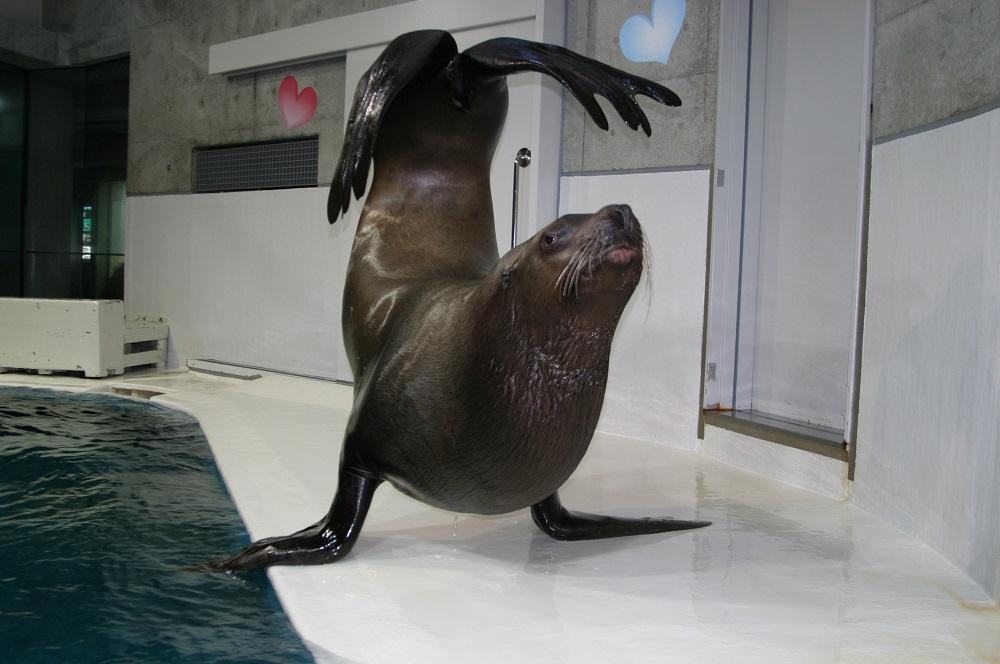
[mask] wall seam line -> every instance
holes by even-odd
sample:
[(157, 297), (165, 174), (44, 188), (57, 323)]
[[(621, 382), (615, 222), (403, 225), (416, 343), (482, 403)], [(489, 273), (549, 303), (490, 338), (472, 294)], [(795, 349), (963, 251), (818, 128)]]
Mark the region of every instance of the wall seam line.
[(873, 144), (880, 145), (930, 131), (980, 116), (1000, 108), (1000, 97), (976, 108), (955, 114), (946, 118), (934, 121), (874, 139)]

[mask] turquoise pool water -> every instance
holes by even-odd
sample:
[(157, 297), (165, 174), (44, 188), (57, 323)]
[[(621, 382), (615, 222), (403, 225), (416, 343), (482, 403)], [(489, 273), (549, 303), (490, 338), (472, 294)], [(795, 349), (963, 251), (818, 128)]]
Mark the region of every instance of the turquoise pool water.
[(218, 474), (207, 443), (196, 421), (184, 414), (152, 404), (99, 395), (74, 395), (46, 390), (0, 387), (0, 650), (3, 662), (198, 662), (309, 662), (313, 660), (291, 627), (264, 573), (235, 576), (184, 571), (180, 568), (240, 548), (248, 536)]

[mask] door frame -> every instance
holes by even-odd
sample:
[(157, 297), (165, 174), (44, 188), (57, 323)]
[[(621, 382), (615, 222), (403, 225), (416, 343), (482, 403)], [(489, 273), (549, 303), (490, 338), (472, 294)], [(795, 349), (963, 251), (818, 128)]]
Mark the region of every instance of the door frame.
[[(705, 311), (702, 410), (732, 411), (750, 408), (753, 379), (753, 351), (756, 312), (754, 291), (756, 280), (760, 224), (761, 164), (748, 163), (748, 155), (759, 163), (764, 135), (767, 22), (753, 20), (754, 15), (766, 15), (769, 0), (720, 0), (719, 68), (714, 181), (709, 229), (709, 252)], [(864, 317), (871, 151), (872, 84), (874, 61), (874, 0), (866, 0), (865, 66), (862, 73), (862, 102), (856, 112), (861, 113), (860, 160), (858, 172), (858, 220), (850, 349), (846, 378), (848, 385), (844, 437), (848, 447), (851, 475), (855, 455), (862, 341)]]

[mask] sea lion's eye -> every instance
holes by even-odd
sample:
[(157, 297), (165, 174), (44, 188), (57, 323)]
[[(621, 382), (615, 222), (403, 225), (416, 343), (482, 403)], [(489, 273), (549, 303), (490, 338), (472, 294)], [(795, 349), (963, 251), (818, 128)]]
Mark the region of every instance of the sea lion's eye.
[(565, 229), (559, 229), (552, 232), (544, 234), (540, 240), (540, 247), (543, 251), (550, 252), (555, 252), (564, 248), (566, 244), (567, 234)]

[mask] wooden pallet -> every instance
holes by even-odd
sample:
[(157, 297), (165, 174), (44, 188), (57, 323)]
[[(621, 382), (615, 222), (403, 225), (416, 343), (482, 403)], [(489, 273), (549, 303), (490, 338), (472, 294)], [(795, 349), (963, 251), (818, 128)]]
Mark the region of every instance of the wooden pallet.
[(70, 300), (11, 298), (0, 298), (0, 370), (33, 370), (43, 374), (58, 371), (82, 371), (87, 378), (122, 374), (126, 368), (144, 365), (165, 366), (169, 328), (164, 319), (145, 316), (125, 316), (122, 300)]

